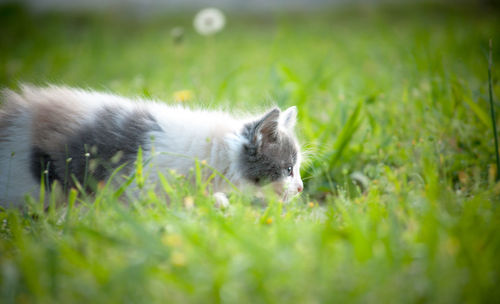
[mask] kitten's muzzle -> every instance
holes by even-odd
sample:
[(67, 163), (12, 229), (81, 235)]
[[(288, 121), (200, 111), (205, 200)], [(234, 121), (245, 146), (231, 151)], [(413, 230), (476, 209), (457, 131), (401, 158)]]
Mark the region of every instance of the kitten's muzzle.
[(294, 179), (296, 180), (288, 181), (279, 181), (272, 183), (273, 188), (275, 192), (281, 196), (282, 196), (284, 201), (287, 201), (298, 194), (303, 191), (303, 182), (299, 179)]

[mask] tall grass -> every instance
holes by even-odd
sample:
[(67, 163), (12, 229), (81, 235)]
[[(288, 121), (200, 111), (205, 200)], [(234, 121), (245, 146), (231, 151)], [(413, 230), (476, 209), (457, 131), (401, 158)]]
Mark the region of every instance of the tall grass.
[[(43, 199), (31, 198), (23, 210), (11, 209), (0, 211), (0, 297), (3, 302), (115, 303), (186, 302), (303, 302), (495, 302), (499, 300), (500, 213), (499, 204), (500, 186), (492, 169), (493, 136), (488, 118), (488, 64), (483, 55), (489, 37), (498, 42), (500, 23), (495, 13), (473, 8), (423, 6), (408, 8), (359, 9), (287, 16), (228, 16), (228, 27), (213, 39), (208, 53), (206, 41), (191, 30), (191, 16), (164, 16), (146, 20), (133, 20), (117, 15), (32, 15), (17, 7), (0, 8), (0, 86), (16, 87), (19, 81), (41, 84), (48, 82), (110, 91), (129, 96), (141, 95), (174, 103), (173, 96), (179, 90), (190, 90), (194, 97), (186, 105), (254, 111), (263, 110), (275, 103), (282, 107), (299, 106), (298, 135), (309, 155), (302, 169), (306, 189), (299, 199), (285, 205), (270, 194), (262, 204), (243, 192), (230, 194), (231, 208), (219, 209), (206, 186), (201, 161), (193, 171), (194, 183), (179, 175), (161, 178), (157, 188), (142, 182), (141, 161), (119, 189), (103, 185), (93, 197), (82, 196), (83, 188), (71, 189), (64, 205), (58, 207), (54, 196), (48, 210), (44, 210)], [(142, 186), (137, 197), (125, 204), (121, 198), (133, 182)], [(182, 43), (172, 41), (170, 29), (182, 25), (187, 32)], [(365, 189), (359, 189), (349, 176), (355, 171), (369, 179)], [(492, 70), (492, 94), (500, 96), (496, 71)], [(492, 54), (500, 54), (496, 43)]]
[[(492, 78), (491, 73), (493, 63), (492, 54), (492, 41), (490, 38), (489, 42), (489, 46), (488, 69), (488, 88), (491, 118), (491, 122), (492, 126), (494, 140), (495, 150), (496, 167), (497, 173), (500, 168), (500, 156), (498, 150), (498, 139), (497, 134), (496, 123), (495, 106), (493, 101), (492, 84)], [(500, 179), (500, 174), (497, 174), (496, 180), (499, 181)]]

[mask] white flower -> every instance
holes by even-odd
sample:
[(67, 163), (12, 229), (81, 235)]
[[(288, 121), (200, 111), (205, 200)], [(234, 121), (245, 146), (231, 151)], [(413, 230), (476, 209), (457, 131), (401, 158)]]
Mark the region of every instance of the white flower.
[(194, 27), (199, 34), (204, 35), (212, 35), (220, 31), (224, 27), (225, 23), (225, 17), (223, 13), (219, 9), (213, 8), (207, 8), (198, 12), (195, 17), (193, 23)]
[(215, 199), (215, 207), (224, 209), (228, 207), (229, 207), (229, 201), (227, 197), (224, 193), (220, 192), (217, 192), (213, 195)]

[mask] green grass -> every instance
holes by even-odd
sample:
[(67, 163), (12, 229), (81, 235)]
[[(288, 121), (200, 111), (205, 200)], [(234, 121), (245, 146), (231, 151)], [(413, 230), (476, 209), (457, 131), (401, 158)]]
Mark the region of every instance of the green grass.
[[(496, 172), (493, 139), (488, 101), (488, 39), (493, 38), (493, 96), (500, 96), (497, 67), (500, 60), (500, 23), (497, 12), (475, 8), (427, 7), (357, 9), (307, 14), (264, 16), (229, 15), (226, 30), (209, 40), (192, 31), (190, 15), (157, 17), (140, 21), (117, 15), (31, 15), (15, 7), (0, 8), (0, 85), (15, 88), (19, 81), (37, 84), (54, 83), (109, 91), (128, 96), (144, 96), (172, 102), (175, 91), (190, 90), (194, 96), (187, 105), (257, 111), (277, 103), (280, 107), (299, 106), (298, 135), (309, 155), (302, 169), (306, 190), (300, 198), (286, 206), (270, 195), (264, 204), (256, 204), (243, 194), (233, 193), (229, 210), (217, 209), (201, 183), (189, 184), (181, 177), (161, 185), (162, 192), (152, 192), (145, 186), (140, 199), (125, 205), (118, 197), (120, 193), (105, 187), (92, 199), (72, 191), (66, 206), (52, 207), (45, 211), (35, 198), (24, 211), (8, 209), (0, 212), (0, 298), (2, 302), (37, 303), (138, 303), (221, 302), (258, 303), (379, 302), (383, 303), (458, 302), (499, 302), (500, 296), (500, 184), (495, 182)], [(184, 26), (186, 33), (182, 44), (174, 44), (169, 31), (175, 26)], [(363, 192), (348, 176), (359, 171), (370, 180)], [(185, 207), (192, 199), (194, 207)]]

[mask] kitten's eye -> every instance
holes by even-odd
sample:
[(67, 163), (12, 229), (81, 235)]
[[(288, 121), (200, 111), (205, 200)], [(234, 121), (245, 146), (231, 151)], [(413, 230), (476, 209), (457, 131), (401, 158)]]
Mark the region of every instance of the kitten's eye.
[(293, 168), (292, 167), (288, 167), (287, 170), (289, 176), (293, 176)]

